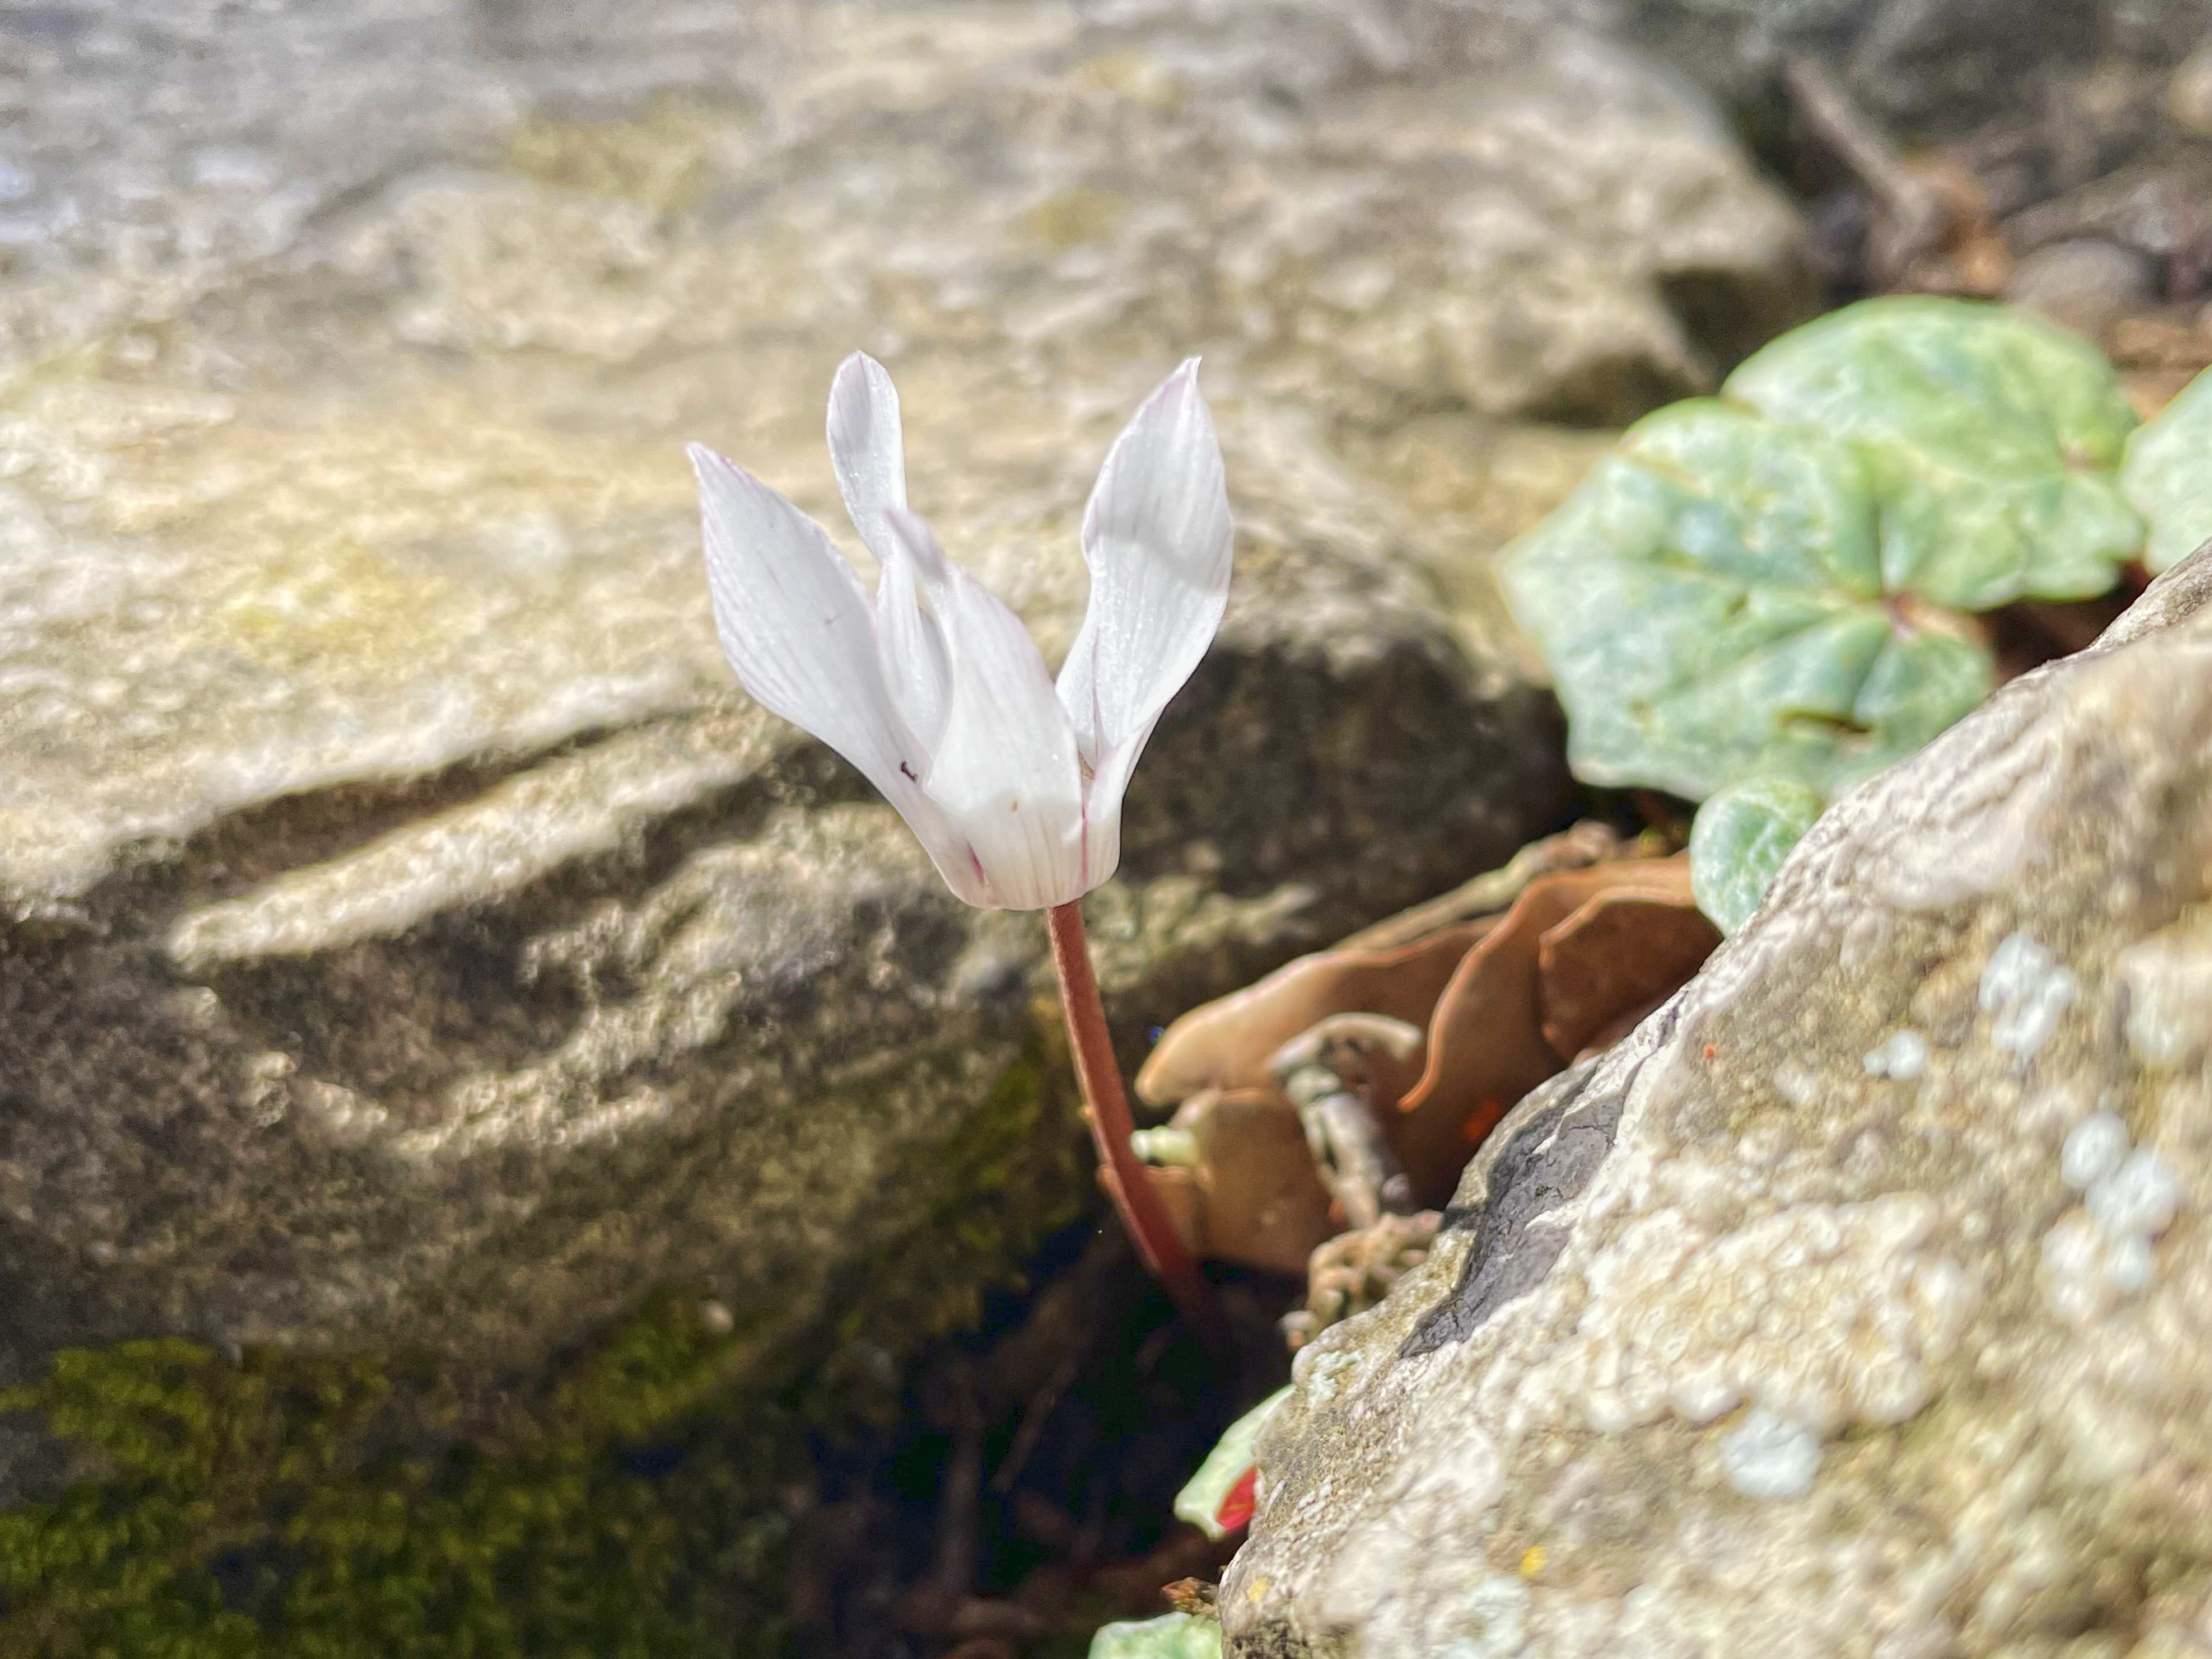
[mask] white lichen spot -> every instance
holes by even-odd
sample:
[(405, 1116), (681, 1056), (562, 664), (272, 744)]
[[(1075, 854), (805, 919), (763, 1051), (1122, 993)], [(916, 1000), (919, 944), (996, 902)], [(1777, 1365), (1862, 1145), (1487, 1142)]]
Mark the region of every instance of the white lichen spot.
[(1571, 1345), (1523, 1379), (1516, 1392), (1532, 1413), (1571, 1400), (1584, 1421), (1601, 1433), (1615, 1433), (1673, 1412), (1692, 1424), (1713, 1420), (1747, 1400), (1823, 1432), (1852, 1423), (1899, 1423), (1921, 1410), (1935, 1386), (1930, 1369), (1950, 1357), (1979, 1299), (1976, 1283), (1955, 1261), (1923, 1248), (1937, 1221), (1937, 1207), (1922, 1194), (1893, 1194), (1860, 1205), (1796, 1205), (1714, 1237), (1678, 1211), (1659, 1212), (1631, 1225), (1589, 1266), (1590, 1296)]
[(2104, 1271), (2105, 1239), (2086, 1215), (2075, 1210), (2063, 1218), (2045, 1234), (2041, 1245), (2041, 1282), (2047, 1306), (2057, 1317), (2074, 1326), (2086, 1326), (2102, 1317), (2110, 1307), (2113, 1288)]
[(1917, 1079), (1924, 1073), (1931, 1053), (1926, 1037), (1908, 1027), (1896, 1031), (1863, 1057), (1863, 1066), (1868, 1074), (1904, 1082)]
[(1808, 1428), (1762, 1407), (1753, 1407), (1743, 1421), (1722, 1441), (1722, 1467), (1732, 1487), (1748, 1497), (1773, 1502), (1800, 1498), (1811, 1491), (1822, 1457), (1820, 1441)]
[(1322, 1408), (1332, 1403), (1339, 1392), (1338, 1377), (1358, 1365), (1357, 1355), (1343, 1349), (1318, 1349), (1310, 1344), (1293, 1357), (1292, 1376), (1311, 1406)]
[(2087, 1192), (2086, 1204), (2089, 1215), (2108, 1236), (2116, 1239), (2130, 1236), (2155, 1237), (2172, 1224), (2179, 1211), (2182, 1191), (2178, 1177), (2155, 1152), (2146, 1148), (2130, 1153), (2113, 1171), (2095, 1182)]
[(1668, 1404), (1682, 1419), (1695, 1425), (1711, 1422), (1735, 1408), (1741, 1401), (1741, 1393), (1722, 1364), (1713, 1362), (1674, 1373), (1670, 1381), (1667, 1396)]
[(2126, 1297), (2138, 1297), (2148, 1290), (2155, 1277), (2155, 1254), (2150, 1239), (2138, 1233), (2108, 1240), (2104, 1267), (2106, 1280), (2117, 1292)]
[(2072, 971), (2025, 933), (2014, 933), (2001, 942), (1990, 957), (1979, 981), (1978, 1002), (1982, 1012), (1996, 1016), (1990, 1036), (1994, 1045), (2025, 1062), (2041, 1048), (2079, 993), (2079, 981)]
[(1823, 1090), (1819, 1079), (1807, 1067), (1792, 1060), (1778, 1065), (1771, 1074), (1771, 1081), (1776, 1091), (1790, 1105), (1802, 1110), (1811, 1109), (1823, 1099)]
[(2181, 1183), (2170, 1168), (2151, 1149), (2130, 1150), (2130, 1136), (2123, 1121), (2110, 1110), (2098, 1110), (2075, 1127), (2061, 1146), (2061, 1175), (2068, 1185), (2086, 1194), (2082, 1209), (2068, 1212), (2045, 1237), (2042, 1247), (2043, 1285), (2048, 1304), (2058, 1316), (2081, 1327), (2107, 1314), (2115, 1297), (2131, 1298), (2147, 1293), (2156, 1278), (2156, 1258), (2152, 1241), (2174, 1221), (2182, 1199)]
[(1528, 1586), (1516, 1576), (1492, 1572), (1476, 1577), (1449, 1611), (1459, 1627), (1435, 1650), (1440, 1659), (1512, 1659), (1523, 1652), (1527, 1639), (1527, 1616), (1531, 1597)]
[(2061, 1150), (2061, 1176), (2067, 1187), (2083, 1192), (2117, 1172), (2126, 1156), (2131, 1142), (2125, 1124), (2117, 1115), (2107, 1109), (2097, 1111), (2075, 1126), (2067, 1135)]

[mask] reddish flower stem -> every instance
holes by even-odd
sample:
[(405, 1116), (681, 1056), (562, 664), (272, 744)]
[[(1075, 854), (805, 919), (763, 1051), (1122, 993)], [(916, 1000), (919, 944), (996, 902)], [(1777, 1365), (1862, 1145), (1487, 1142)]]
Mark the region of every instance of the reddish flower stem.
[(1211, 1286), (1200, 1272), (1130, 1143), (1133, 1124), (1110, 1042), (1103, 1006), (1090, 960), (1079, 901), (1050, 908), (1048, 920), (1063, 1008), (1104, 1187), (1141, 1257), (1196, 1334), (1216, 1351), (1225, 1346), (1227, 1331)]

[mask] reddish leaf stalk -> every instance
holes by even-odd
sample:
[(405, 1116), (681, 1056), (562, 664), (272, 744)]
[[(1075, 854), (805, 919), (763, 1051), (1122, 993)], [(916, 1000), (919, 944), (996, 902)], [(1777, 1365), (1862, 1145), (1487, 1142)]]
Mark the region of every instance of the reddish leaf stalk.
[(1050, 908), (1048, 921), (1062, 1004), (1104, 1187), (1146, 1265), (1158, 1280), (1194, 1333), (1213, 1348), (1224, 1344), (1226, 1333), (1211, 1285), (1202, 1277), (1130, 1143), (1133, 1124), (1111, 1046), (1103, 1006), (1091, 963), (1079, 901)]

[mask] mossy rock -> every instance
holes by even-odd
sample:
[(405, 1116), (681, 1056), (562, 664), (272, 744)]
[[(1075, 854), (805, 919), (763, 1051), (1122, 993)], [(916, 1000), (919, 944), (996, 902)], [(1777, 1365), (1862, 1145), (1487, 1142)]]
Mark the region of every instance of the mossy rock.
[[(1338, 20), (1147, 19), (1097, 32), (1056, 14), (1012, 43), (940, 6), (932, 96), (887, 123), (878, 82), (900, 42), (746, 12), (705, 26), (732, 49), (631, 59), (677, 13), (653, 0), (622, 18), (622, 82), (580, 100), (611, 37), (513, 17), (406, 14), (407, 53), (311, 51), (313, 88), (264, 73), (258, 22), (174, 52), (101, 57), (94, 33), (44, 42), (60, 70), (115, 94), (22, 111), (42, 191), (88, 174), (69, 283), (31, 282), (0, 412), (23, 465), (0, 493), (10, 616), (0, 744), (15, 762), (0, 811), (0, 1378), (37, 1385), (57, 1355), (167, 1334), (260, 1365), (376, 1363), (387, 1382), (361, 1488), (430, 1513), (377, 1459), (414, 1457), (406, 1354), (440, 1376), (472, 1476), (433, 1460), (426, 1491), (586, 1491), (579, 1524), (636, 1513), (611, 1468), (673, 1413), (766, 1412), (794, 1367), (860, 1386), (971, 1311), (1042, 1229), (1094, 1197), (1076, 1120), (1034, 1016), (1043, 942), (1036, 921), (965, 912), (851, 773), (738, 696), (714, 649), (682, 441), (717, 442), (816, 511), (834, 512), (820, 406), (836, 357), (896, 331), (916, 505), (1056, 655), (1081, 614), (1083, 497), (1120, 421), (1187, 346), (1207, 345), (1240, 521), (1236, 592), (1218, 647), (1163, 721), (1127, 802), (1122, 878), (1090, 902), (1103, 978), (1127, 1059), (1151, 1025), (1374, 916), (1499, 862), (1567, 807), (1554, 706), (1507, 653), (1439, 619), (1434, 564), (1401, 490), (1346, 471), (1315, 408), (1383, 423), (1457, 386), (1498, 416), (1583, 410), (1615, 384), (1680, 391), (1705, 372), (1674, 278), (1750, 315), (1793, 315), (1805, 292), (1793, 219), (1700, 109), (1627, 58), (1516, 53), (1510, 106), (1467, 99), (1465, 75), (1522, 36), (1504, 22), (1409, 85)], [(1221, 140), (1223, 108), (1266, 109), (1278, 68), (1330, 64), (1328, 143), (1266, 154), (1282, 178), (1373, 182), (1334, 209), (1315, 254), (1262, 276), (1284, 340), (1247, 346), (1246, 235), (1209, 208), (1257, 151)], [(492, 1411), (510, 1378), (530, 1399), (626, 1328), (649, 1285), (682, 1285), (730, 1310), (734, 1335), (705, 1374), (650, 1346), (591, 1425)], [(214, 1554), (167, 1571), (160, 1482), (109, 1470), (99, 1486), (148, 1547), (106, 1556), (219, 1633), (275, 1606)], [(1579, 258), (1536, 313), (1437, 226), (1506, 193)], [(857, 167), (894, 180), (882, 235), (952, 250), (948, 287), (881, 288), (878, 241), (792, 234)], [(105, 220), (117, 158), (184, 133), (208, 167)], [(1188, 258), (1160, 262), (1154, 216), (1090, 210), (1165, 180), (1192, 212)], [(1026, 173), (951, 166), (915, 132), (946, 110)], [(378, 3), (295, 21), (309, 44), (387, 36), (398, 14)], [(1403, 251), (1391, 294), (1352, 319), (1331, 295), (1377, 249)], [(1163, 65), (1218, 59), (1224, 38), (1256, 49), (1232, 81), (1188, 98)], [(1066, 303), (1099, 288), (1055, 242), (1132, 277), (1115, 317)], [(195, 253), (193, 303), (138, 254), (148, 235)], [(1672, 159), (1663, 191), (1614, 188), (1658, 143)], [(587, 1584), (597, 1545), (523, 1550)], [(1468, 176), (1468, 144), (1513, 134), (1510, 168)], [(1139, 129), (1189, 162), (1131, 175)], [(0, 1500), (31, 1489), (11, 1440), (0, 1443)], [(1584, 143), (1594, 90), (1616, 141)], [(1414, 127), (1380, 93), (1435, 101)], [(601, 1621), (589, 1651), (646, 1639)]]
[(432, 1659), (465, 1651), (490, 1659), (701, 1659), (780, 1652), (787, 1636), (780, 1589), (787, 1528), (775, 1489), (805, 1474), (805, 1413), (787, 1399), (732, 1393), (723, 1378), (745, 1339), (703, 1322), (698, 1297), (664, 1297), (574, 1367), (568, 1381), (466, 1437), (452, 1433), (454, 1395), (435, 1369), (367, 1360), (327, 1361), (256, 1350), (234, 1360), (175, 1339), (63, 1354), (44, 1381), (6, 1395), (7, 1405), (35, 1408), (102, 1471), (56, 1500), (0, 1514), (0, 1648), (33, 1659), (161, 1654), (167, 1659)]

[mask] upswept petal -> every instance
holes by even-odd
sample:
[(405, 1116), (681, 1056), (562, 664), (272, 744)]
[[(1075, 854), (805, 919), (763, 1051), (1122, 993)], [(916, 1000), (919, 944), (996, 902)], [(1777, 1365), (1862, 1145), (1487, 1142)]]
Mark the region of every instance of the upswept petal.
[(841, 362), (834, 379), (828, 408), (827, 434), (833, 466), (848, 515), (871, 554), (888, 569), (896, 556), (896, 542), (884, 520), (886, 511), (907, 507), (899, 401), (891, 377), (881, 364), (862, 352), (854, 352)]
[(875, 599), (877, 635), (885, 677), (895, 705), (926, 754), (933, 753), (944, 732), (951, 686), (950, 670), (945, 644), (938, 623), (920, 605), (915, 560), (888, 531)]
[(944, 643), (938, 625), (918, 605), (913, 561), (885, 521), (885, 513), (907, 507), (899, 402), (893, 380), (880, 363), (858, 351), (842, 361), (832, 382), (826, 429), (833, 466), (848, 515), (881, 569), (875, 598), (878, 635), (887, 681), (897, 708), (926, 750), (933, 747), (942, 729), (950, 679)]
[(1092, 582), (1087, 612), (1059, 679), (1058, 692), (1094, 775), (1088, 809), (1095, 850), (1118, 849), (1118, 812), (1129, 776), (1161, 713), (1203, 657), (1224, 613), (1231, 571), (1233, 531), (1218, 437), (1197, 381), (1198, 360), (1192, 357), (1155, 390), (1114, 442), (1086, 507), (1081, 538)]
[(1082, 781), (1077, 744), (1038, 649), (1018, 617), (943, 555), (923, 520), (893, 507), (884, 520), (909, 556), (945, 635), (951, 684), (944, 728), (922, 782), (948, 821), (969, 844), (975, 876), (990, 896), (979, 902), (1009, 908), (1040, 908), (1067, 902), (1086, 891)]
[(859, 576), (817, 525), (780, 494), (714, 451), (695, 443), (687, 449), (700, 485), (705, 551), (714, 617), (724, 653), (748, 692), (766, 708), (811, 732), (854, 765), (901, 814), (957, 892), (969, 860), (957, 831), (921, 786), (928, 757), (895, 708), (878, 659), (877, 635)]

